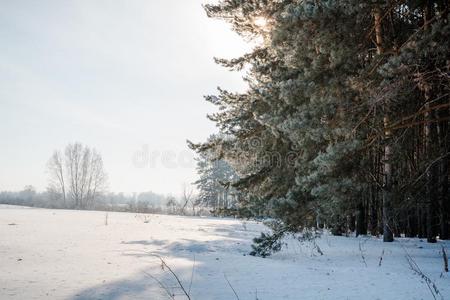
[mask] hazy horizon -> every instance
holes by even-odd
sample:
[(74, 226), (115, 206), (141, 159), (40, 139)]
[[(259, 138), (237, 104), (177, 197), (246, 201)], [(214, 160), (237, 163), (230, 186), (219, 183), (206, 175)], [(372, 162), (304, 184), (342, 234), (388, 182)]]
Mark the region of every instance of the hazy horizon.
[(233, 91), (245, 89), (241, 74), (230, 72), (214, 63), (213, 57), (236, 57), (250, 48), (225, 23), (207, 18), (199, 0), (181, 1), (111, 1), (65, 1), (1, 1), (0, 32), (4, 47), (0, 48), (0, 117), (4, 125), (0, 129), (4, 144), (0, 149), (0, 190), (20, 190), (26, 185), (32, 185), (42, 192), (47, 186), (46, 164), (54, 150), (64, 148), (68, 143), (79, 142), (97, 149), (103, 157), (105, 169), (108, 174), (110, 191), (127, 193), (149, 191), (165, 194), (179, 194), (183, 182), (190, 183), (196, 179), (195, 167), (191, 160), (193, 155), (186, 146), (186, 139), (201, 141), (216, 130), (213, 123), (206, 119), (206, 114), (215, 109), (203, 100), (203, 95), (215, 93), (217, 85)]

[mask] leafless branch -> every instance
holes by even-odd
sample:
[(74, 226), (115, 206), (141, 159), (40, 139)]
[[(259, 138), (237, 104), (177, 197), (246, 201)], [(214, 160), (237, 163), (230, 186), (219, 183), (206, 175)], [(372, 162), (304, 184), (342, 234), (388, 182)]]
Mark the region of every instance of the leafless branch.
[(170, 299), (171, 299), (175, 300), (174, 296), (171, 292), (169, 288), (162, 282), (159, 279), (152, 275), (144, 271), (144, 275), (145, 274), (156, 281), (165, 292), (166, 292)]
[(448, 266), (448, 258), (447, 254), (443, 245), (442, 246), (442, 251), (444, 263), (444, 268), (445, 272), (448, 272), (449, 271)]
[(190, 281), (189, 287), (188, 289), (188, 293), (190, 294), (193, 281), (194, 274), (195, 268), (196, 259), (195, 258), (195, 253), (194, 255), (194, 259), (193, 263), (191, 276)]
[(179, 286), (187, 298), (189, 300), (191, 300), (189, 293), (186, 290), (181, 281), (177, 275), (170, 267), (161, 256), (153, 254), (152, 255), (156, 257), (161, 261), (161, 265), (163, 269), (166, 268), (172, 275), (176, 280)]
[(378, 266), (381, 267), (384, 253), (384, 249), (383, 249), (379, 259), (379, 263)]
[(368, 267), (366, 262), (364, 254), (365, 250), (363, 250), (363, 246), (367, 240), (366, 238), (366, 240), (362, 242), (361, 238), (359, 241), (359, 249), (361, 256), (363, 262), (366, 267)]
[(229, 286), (232, 290), (237, 300), (241, 300), (240, 299), (237, 293), (231, 284), (227, 277), (225, 273), (224, 272), (224, 277), (227, 282)]
[(443, 300), (444, 299), (442, 295), (440, 293), (437, 287), (431, 279), (423, 273), (418, 265), (408, 252), (405, 247), (401, 244), (400, 244), (405, 252), (405, 256), (409, 265), (411, 269), (423, 279), (427, 285), (428, 288), (434, 299), (437, 299), (437, 296), (440, 296), (440, 299)]

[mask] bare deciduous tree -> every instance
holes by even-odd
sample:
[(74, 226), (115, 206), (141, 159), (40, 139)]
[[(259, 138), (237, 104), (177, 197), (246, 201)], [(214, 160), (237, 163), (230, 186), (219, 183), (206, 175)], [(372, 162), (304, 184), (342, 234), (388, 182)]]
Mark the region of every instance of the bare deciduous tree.
[(192, 186), (186, 185), (188, 184), (183, 184), (182, 199), (181, 214), (184, 215), (186, 214), (186, 209), (189, 204), (192, 203), (193, 198), (193, 190)]
[[(55, 151), (49, 161), (48, 166), (50, 177), (49, 191), (59, 195), (63, 202), (63, 206), (66, 207), (69, 205), (81, 209), (85, 209), (93, 206), (95, 200), (106, 187), (106, 181), (107, 177), (103, 167), (103, 162), (101, 156), (97, 151), (79, 143), (66, 145), (63, 158), (60, 151)], [(66, 203), (69, 199), (71, 203)]]
[(65, 182), (65, 178), (63, 168), (63, 163), (60, 151), (54, 151), (54, 152), (49, 161), (47, 165), (50, 175), (50, 181), (48, 189), (51, 195), (60, 195), (63, 202), (62, 204), (64, 208), (66, 205), (66, 197)]
[(185, 183), (183, 186), (180, 213), (183, 215), (187, 214), (186, 213), (186, 209), (190, 204), (190, 206), (192, 210), (192, 215), (195, 216), (196, 214), (196, 209), (201, 203), (200, 199), (199, 198), (194, 192), (192, 185), (189, 185)]
[(167, 207), (169, 214), (176, 214), (178, 209), (179, 204), (178, 203), (174, 196), (169, 196), (167, 199), (166, 207)]

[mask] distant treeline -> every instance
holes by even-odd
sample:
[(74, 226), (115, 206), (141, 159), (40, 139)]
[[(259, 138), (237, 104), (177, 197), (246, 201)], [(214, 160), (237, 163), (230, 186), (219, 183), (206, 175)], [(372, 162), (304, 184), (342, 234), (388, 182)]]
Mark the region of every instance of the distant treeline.
[[(114, 211), (123, 212), (150, 213), (185, 214), (190, 214), (191, 210), (182, 210), (182, 199), (176, 199), (175, 197), (162, 195), (150, 191), (146, 192), (129, 194), (119, 193), (107, 193), (99, 195), (93, 203), (85, 209), (94, 210)], [(44, 208), (63, 209), (76, 209), (75, 205), (69, 202), (63, 203), (59, 198), (55, 197), (53, 192), (49, 191), (39, 192), (32, 186), (26, 186), (22, 191), (4, 191), (0, 192), (0, 204), (15, 205)], [(208, 209), (196, 210), (196, 213), (208, 214)]]

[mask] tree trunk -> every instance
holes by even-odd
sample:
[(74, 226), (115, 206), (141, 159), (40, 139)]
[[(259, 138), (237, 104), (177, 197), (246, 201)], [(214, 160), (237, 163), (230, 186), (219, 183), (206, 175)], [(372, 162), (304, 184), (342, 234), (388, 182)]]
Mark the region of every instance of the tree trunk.
[[(384, 126), (384, 140), (385, 144), (384, 148), (383, 169), (384, 181), (382, 210), (383, 214), (383, 242), (393, 242), (392, 223), (392, 215), (391, 211), (392, 195), (392, 164), (391, 166), (392, 149), (390, 143), (392, 132), (389, 128), (391, 121), (387, 110), (387, 106), (385, 103), (383, 120)], [(382, 31), (382, 23), (381, 11), (378, 7), (374, 9), (374, 16), (377, 51), (377, 55), (384, 55)]]
[(362, 235), (366, 235), (367, 233), (367, 229), (365, 219), (365, 211), (363, 203), (360, 203), (358, 206), (356, 220), (356, 236)]
[(369, 202), (369, 206), (368, 231), (369, 231), (371, 235), (378, 235), (377, 216), (377, 205), (376, 190), (376, 186), (372, 184), (370, 187)]
[[(432, 243), (436, 243), (436, 205), (437, 203), (435, 186), (436, 182), (436, 167), (433, 165), (428, 168), (426, 172), (426, 193), (427, 197), (426, 202), (426, 216), (427, 238), (427, 242)], [(424, 79), (420, 86), (424, 93), (425, 101), (425, 110), (427, 111), (424, 116), (426, 121), (424, 129), (425, 145), (425, 149), (427, 157), (433, 157), (433, 150), (432, 148), (434, 135), (433, 134), (432, 115), (430, 111), (430, 105), (432, 90), (432, 85)], [(427, 1), (424, 10), (424, 30), (429, 30), (429, 23), (433, 15), (432, 1)]]
[[(440, 240), (446, 240), (450, 238), (449, 233), (449, 216), (450, 204), (449, 181), (449, 158), (448, 153), (450, 152), (449, 133), (449, 127), (448, 122), (441, 122), (438, 127), (438, 134), (439, 138), (440, 150), (441, 155), (445, 156), (442, 160), (439, 167), (439, 187), (440, 185), (439, 194), (439, 199), (440, 209), (439, 213), (440, 231)], [(447, 109), (441, 117), (448, 117), (450, 113)]]
[[(436, 222), (435, 218), (436, 212), (436, 206), (435, 208), (437, 202), (435, 185), (436, 181), (436, 175), (435, 177), (436, 167), (432, 166), (427, 169), (426, 176), (427, 181), (426, 186), (426, 216), (427, 238), (427, 242), (432, 243), (436, 243)], [(432, 126), (430, 123), (431, 119), (428, 113), (425, 116), (426, 120), (428, 121), (425, 126), (425, 145), (428, 156), (430, 157), (432, 153), (431, 144), (432, 146)], [(426, 95), (427, 101), (429, 101), (429, 97)], [(429, 108), (428, 102), (425, 107)]]

